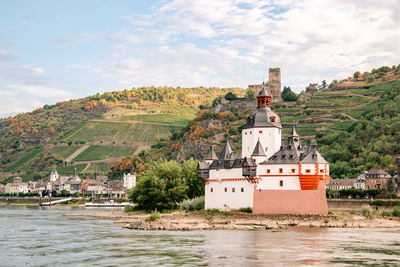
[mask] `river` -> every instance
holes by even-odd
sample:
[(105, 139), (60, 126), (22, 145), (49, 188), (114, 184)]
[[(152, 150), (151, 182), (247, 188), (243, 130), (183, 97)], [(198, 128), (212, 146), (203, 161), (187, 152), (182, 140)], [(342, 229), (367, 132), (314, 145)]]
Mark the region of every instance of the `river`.
[(74, 212), (98, 212), (99, 209), (88, 209), (77, 207), (0, 206), (0, 266), (117, 266), (121, 265), (140, 266), (192, 266), (196, 265), (207, 266), (321, 266), (332, 265), (336, 266), (373, 265), (400, 265), (400, 231), (396, 229), (325, 229), (307, 228), (282, 231), (202, 231), (180, 232), (127, 230), (107, 219), (63, 216), (64, 214)]

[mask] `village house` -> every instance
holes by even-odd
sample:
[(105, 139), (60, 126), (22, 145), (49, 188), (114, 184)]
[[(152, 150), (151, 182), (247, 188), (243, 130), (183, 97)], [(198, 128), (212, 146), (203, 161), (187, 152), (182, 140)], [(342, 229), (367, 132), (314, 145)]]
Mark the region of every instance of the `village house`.
[(0, 184), (0, 193), (5, 193), (5, 185), (4, 184)]
[(337, 190), (349, 189), (354, 187), (354, 180), (352, 179), (330, 179), (330, 180), (327, 185), (327, 188)]
[(375, 189), (388, 188), (389, 185), (392, 184), (392, 176), (388, 173), (381, 169), (378, 169), (374, 168), (369, 170), (366, 174), (365, 183), (365, 189)]

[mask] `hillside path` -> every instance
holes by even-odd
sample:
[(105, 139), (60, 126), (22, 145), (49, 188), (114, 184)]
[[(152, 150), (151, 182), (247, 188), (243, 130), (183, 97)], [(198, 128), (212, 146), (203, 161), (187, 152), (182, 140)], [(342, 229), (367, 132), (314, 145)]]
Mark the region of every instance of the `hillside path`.
[(66, 162), (70, 162), (77, 156), (89, 147), (89, 145), (85, 145), (83, 146), (77, 150), (65, 159)]

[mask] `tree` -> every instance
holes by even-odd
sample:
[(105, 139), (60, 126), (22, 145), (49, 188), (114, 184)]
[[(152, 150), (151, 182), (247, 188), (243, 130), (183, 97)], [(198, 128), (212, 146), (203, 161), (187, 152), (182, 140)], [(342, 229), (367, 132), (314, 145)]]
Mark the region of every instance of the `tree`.
[(225, 95), (225, 99), (230, 101), (234, 101), (239, 99), (238, 98), (233, 92), (229, 92)]
[(297, 101), (298, 96), (297, 95), (297, 94), (292, 91), (290, 87), (287, 87), (285, 86), (282, 92), (282, 99), (285, 101)]
[(246, 100), (254, 100), (256, 99), (254, 91), (249, 89), (250, 90), (247, 90), (245, 97)]
[(353, 75), (354, 80), (355, 79), (358, 79), (359, 78), (361, 74), (360, 71), (356, 71)]
[(179, 164), (175, 161), (163, 161), (153, 168), (146, 171), (138, 177), (138, 182), (135, 188), (132, 189), (129, 194), (129, 199), (138, 205), (138, 208), (148, 211), (156, 210), (163, 211), (161, 210), (175, 209), (178, 203), (186, 198), (187, 187), (182, 175), (182, 170)]
[(187, 191), (187, 195), (190, 199), (195, 197), (204, 195), (204, 184), (203, 180), (198, 178), (197, 175), (197, 167), (198, 161), (194, 160), (191, 158), (184, 163), (182, 170), (182, 174), (188, 188)]

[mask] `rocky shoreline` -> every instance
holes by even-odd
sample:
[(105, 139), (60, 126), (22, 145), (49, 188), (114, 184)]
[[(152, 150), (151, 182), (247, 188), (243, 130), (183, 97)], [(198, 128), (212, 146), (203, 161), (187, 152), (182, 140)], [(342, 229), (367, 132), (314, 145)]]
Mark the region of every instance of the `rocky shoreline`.
[(361, 215), (346, 213), (348, 212), (337, 211), (327, 216), (303, 215), (259, 215), (243, 213), (222, 213), (214, 215), (207, 212), (182, 212), (178, 211), (170, 214), (161, 214), (159, 219), (149, 220), (150, 214), (141, 213), (129, 214), (120, 212), (116, 213), (78, 213), (66, 214), (66, 216), (83, 216), (105, 218), (113, 219), (115, 223), (122, 224), (124, 228), (142, 230), (161, 230), (180, 231), (203, 230), (282, 230), (297, 227), (326, 228), (400, 228), (400, 218), (394, 217), (377, 217), (373, 219), (368, 219)]

